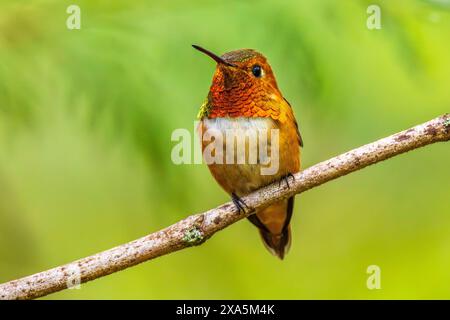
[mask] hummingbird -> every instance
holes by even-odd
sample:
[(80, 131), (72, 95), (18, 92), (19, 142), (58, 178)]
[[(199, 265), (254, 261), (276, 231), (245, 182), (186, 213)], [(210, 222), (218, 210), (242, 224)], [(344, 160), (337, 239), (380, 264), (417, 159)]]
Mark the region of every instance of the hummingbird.
[[(289, 188), (289, 177), (294, 178), (293, 173), (300, 171), (300, 152), (303, 143), (291, 105), (283, 96), (278, 86), (273, 72), (265, 56), (252, 49), (242, 49), (228, 52), (220, 56), (194, 44), (193, 47), (213, 59), (217, 64), (207, 98), (201, 107), (198, 116), (199, 121), (198, 130), (200, 134), (209, 130), (219, 131), (225, 136), (227, 130), (265, 130), (278, 129), (278, 170), (272, 174), (261, 174), (262, 160), (258, 157), (256, 163), (209, 163), (208, 167), (212, 175), (219, 185), (230, 195), (234, 203), (240, 211), (246, 209), (246, 205), (240, 198), (268, 184), (285, 181)], [(283, 259), (288, 251), (291, 243), (291, 234), (290, 221), (292, 216), (294, 204), (294, 197), (276, 202), (259, 210), (248, 217), (251, 223), (257, 227), (265, 247), (278, 258)], [(251, 145), (246, 141), (244, 153), (255, 152), (259, 155), (256, 145)], [(234, 153), (243, 151), (230, 144)], [(207, 144), (200, 136), (204, 152)], [(273, 143), (269, 134), (267, 145)]]

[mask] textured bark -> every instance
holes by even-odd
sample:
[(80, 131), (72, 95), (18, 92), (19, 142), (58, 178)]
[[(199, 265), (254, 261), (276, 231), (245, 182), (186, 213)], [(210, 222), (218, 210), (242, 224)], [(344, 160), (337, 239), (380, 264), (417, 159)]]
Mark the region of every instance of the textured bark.
[(250, 210), (245, 213), (239, 213), (232, 202), (228, 203), (206, 212), (190, 216), (162, 230), (133, 241), (85, 258), (45, 271), (0, 285), (0, 299), (31, 299), (44, 296), (65, 289), (75, 281), (78, 274), (81, 283), (83, 283), (116, 272), (143, 262), (194, 245), (199, 245), (218, 231), (252, 214), (254, 210), (272, 203), (282, 198), (286, 198), (305, 191), (337, 178), (405, 152), (437, 142), (450, 140), (450, 113), (430, 121), (350, 151), (315, 165), (294, 175), (295, 181), (290, 182), (290, 189), (284, 184), (275, 183), (259, 190), (243, 198)]

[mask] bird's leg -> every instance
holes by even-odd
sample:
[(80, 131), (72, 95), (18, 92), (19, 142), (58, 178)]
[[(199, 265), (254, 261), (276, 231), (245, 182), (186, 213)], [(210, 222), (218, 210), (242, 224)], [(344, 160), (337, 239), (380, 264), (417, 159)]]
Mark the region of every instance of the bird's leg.
[(289, 178), (292, 178), (292, 182), (295, 182), (295, 177), (292, 173), (288, 173), (286, 176), (282, 177), (279, 181), (279, 186), (280, 188), (281, 184), (283, 181), (286, 182), (287, 188), (290, 189)]
[(247, 208), (248, 210), (249, 208), (243, 200), (238, 196), (234, 193), (232, 193), (232, 200), (239, 212), (245, 213)]

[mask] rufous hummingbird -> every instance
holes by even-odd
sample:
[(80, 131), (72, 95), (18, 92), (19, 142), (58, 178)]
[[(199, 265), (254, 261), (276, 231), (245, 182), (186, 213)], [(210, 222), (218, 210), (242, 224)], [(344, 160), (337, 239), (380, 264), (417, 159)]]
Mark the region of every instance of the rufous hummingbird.
[[(219, 163), (208, 163), (209, 170), (215, 179), (224, 190), (231, 195), (233, 201), (238, 208), (244, 210), (245, 204), (240, 197), (244, 196), (261, 187), (277, 181), (285, 181), (289, 187), (288, 178), (300, 170), (300, 148), (303, 144), (296, 120), (289, 102), (285, 99), (279, 89), (271, 68), (266, 58), (257, 51), (250, 49), (244, 49), (232, 51), (219, 56), (194, 44), (193, 47), (211, 57), (217, 64), (210, 89), (207, 98), (201, 107), (198, 117), (200, 121), (198, 130), (201, 134), (209, 130), (220, 131), (225, 137), (227, 131), (246, 130), (250, 129), (261, 130), (278, 129), (278, 170), (274, 173), (269, 175), (261, 173), (262, 159), (258, 158), (256, 163), (227, 163), (223, 161)], [(262, 239), (267, 249), (282, 260), (290, 247), (291, 239), (290, 220), (292, 215), (294, 203), (293, 197), (272, 204), (247, 217), (259, 230)], [(253, 151), (259, 155), (256, 145), (246, 142), (246, 156)], [(240, 152), (234, 143), (230, 147), (234, 153)], [(203, 152), (208, 144), (201, 137)], [(269, 134), (267, 145), (274, 144)]]

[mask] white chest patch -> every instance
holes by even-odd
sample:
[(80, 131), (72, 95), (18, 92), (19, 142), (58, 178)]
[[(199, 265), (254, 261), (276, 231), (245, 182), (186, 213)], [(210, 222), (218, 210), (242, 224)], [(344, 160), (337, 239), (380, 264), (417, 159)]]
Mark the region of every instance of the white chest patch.
[(249, 118), (243, 117), (231, 118), (227, 117), (227, 118), (204, 119), (204, 123), (207, 129), (214, 130), (218, 130), (223, 132), (227, 130), (263, 130), (269, 130), (275, 128), (275, 122), (270, 118)]
[(224, 118), (204, 119), (203, 122), (205, 130), (203, 133), (203, 141), (207, 142), (204, 148), (204, 159), (207, 164), (236, 164), (240, 167), (234, 169), (240, 171), (239, 178), (247, 179), (250, 184), (255, 182), (252, 175), (273, 175), (278, 172), (279, 158), (279, 131), (275, 122), (270, 118), (248, 118), (244, 117), (232, 118)]

